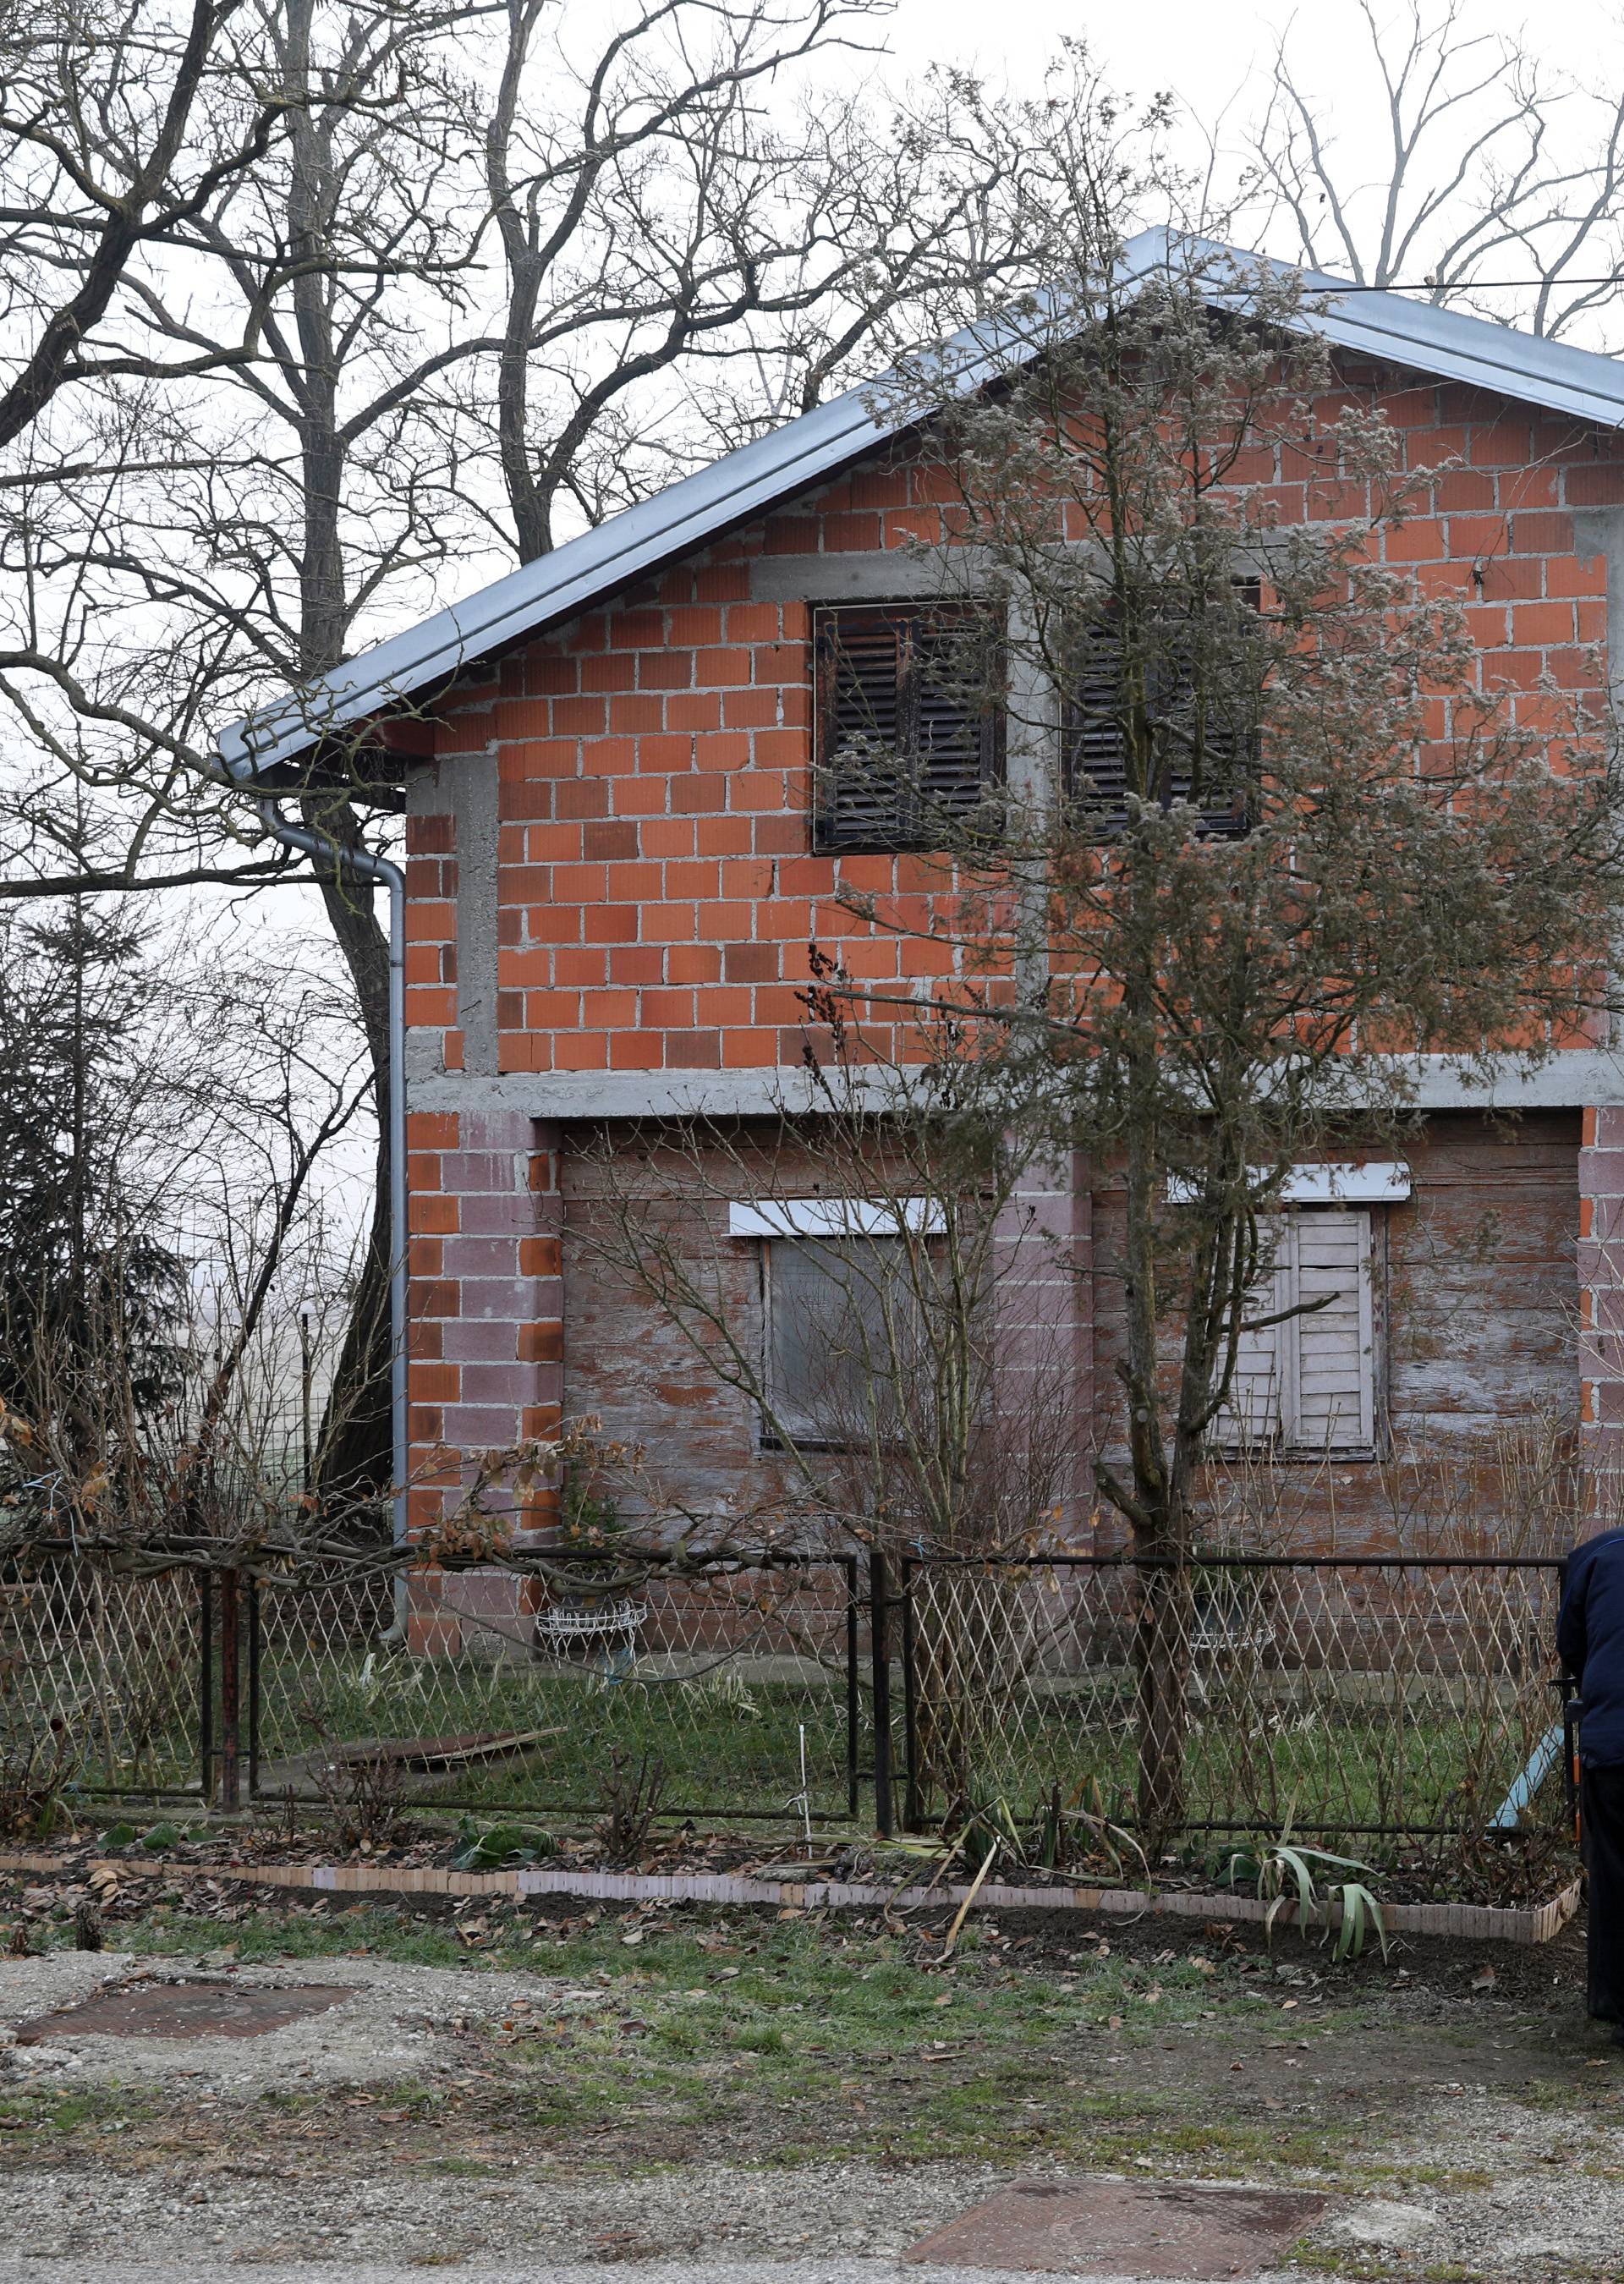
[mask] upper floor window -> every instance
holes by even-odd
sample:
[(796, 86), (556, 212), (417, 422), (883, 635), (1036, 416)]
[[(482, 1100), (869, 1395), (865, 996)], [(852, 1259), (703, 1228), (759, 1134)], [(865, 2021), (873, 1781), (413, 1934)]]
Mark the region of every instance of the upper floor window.
[[(813, 620), (816, 689), (814, 846), (818, 851), (890, 851), (937, 847), (975, 816), (1003, 778), (1004, 709), (965, 684), (981, 680), (989, 656), (974, 639), (983, 629), (972, 606), (847, 606), (818, 611)], [(971, 659), (966, 637), (982, 655)]]
[[(1067, 797), (1088, 804), (1097, 836), (1109, 839), (1125, 829), (1136, 733), (1146, 740), (1140, 755), (1145, 791), (1166, 810), (1181, 801), (1195, 803), (1205, 835), (1236, 838), (1249, 831), (1259, 748), (1256, 695), (1243, 626), (1225, 612), (1211, 625), (1172, 610), (1142, 627), (1132, 659), (1118, 617), (1104, 614), (1088, 632), (1077, 673), (1063, 706), (1063, 777)], [(1261, 606), (1259, 584), (1238, 582), (1238, 598), (1254, 612)]]

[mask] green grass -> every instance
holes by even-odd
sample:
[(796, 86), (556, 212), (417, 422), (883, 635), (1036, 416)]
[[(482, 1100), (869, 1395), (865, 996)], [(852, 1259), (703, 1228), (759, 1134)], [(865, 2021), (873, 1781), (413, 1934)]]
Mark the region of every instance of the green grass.
[(0, 2119), (7, 2128), (0, 2149), (17, 2149), (23, 2134), (66, 2136), (78, 2132), (121, 2132), (161, 2115), (162, 2097), (152, 2091), (93, 2086), (71, 2090), (23, 2085), (0, 2092)]
[[(541, 2147), (591, 2150), (612, 2134), (621, 2163), (657, 2168), (702, 2148), (774, 2165), (846, 2158), (1014, 2160), (1043, 2153), (1116, 2166), (1149, 2155), (1173, 2169), (1334, 2164), (1326, 2136), (1221, 2114), (1193, 2115), (1186, 2090), (1102, 2087), (1098, 2057), (1151, 2055), (1175, 2032), (1256, 2037), (1281, 2019), (1249, 1997), (1237, 1962), (1083, 1954), (1070, 1969), (1012, 1963), (972, 1925), (949, 1972), (926, 1967), (907, 1942), (811, 1921), (652, 1921), (634, 1948), (615, 1920), (562, 1939), (516, 1913), (481, 1909), (480, 1946), (471, 1951), (449, 1922), (360, 1905), (325, 1912), (252, 1912), (230, 1925), (168, 1910), (120, 1925), (118, 1944), (152, 1957), (210, 1957), (229, 1943), (239, 1962), (313, 1960), (358, 1952), (417, 1965), (535, 1974), (603, 1997), (562, 2012), (542, 2004), (516, 2032), (487, 2031), (490, 2122)], [(441, 2131), (477, 2097), (422, 2082), (390, 2090), (388, 2104)], [(267, 2111), (300, 2120), (317, 2098), (279, 2090), (262, 2098)]]
[[(472, 1766), (433, 1784), (412, 1783), (414, 1800), (465, 1802), (493, 1812), (527, 1806), (595, 1813), (617, 1748), (634, 1774), (645, 1757), (664, 1764), (666, 1809), (785, 1813), (800, 1788), (800, 1731), (804, 1725), (810, 1807), (815, 1817), (842, 1817), (847, 1811), (847, 1710), (843, 1674), (793, 1681), (675, 1680), (584, 1665), (577, 1671), (515, 1662), (379, 1654), (359, 1646), (344, 1654), (278, 1658), (268, 1649), (262, 1666), (261, 1764), (263, 1787), (276, 1791), (287, 1772), (301, 1795), (314, 1789), (308, 1763), (321, 1745), (305, 1714), (316, 1712), (327, 1733), (342, 1742), (550, 1730), (555, 1733), (508, 1765)], [(163, 1791), (195, 1786), (198, 1766), (195, 1714), (183, 1701), (137, 1746), (129, 1738), (98, 1739), (87, 1752), (81, 1779), (87, 1787)], [(73, 1698), (78, 1680), (68, 1663), (56, 1676), (60, 1695)]]

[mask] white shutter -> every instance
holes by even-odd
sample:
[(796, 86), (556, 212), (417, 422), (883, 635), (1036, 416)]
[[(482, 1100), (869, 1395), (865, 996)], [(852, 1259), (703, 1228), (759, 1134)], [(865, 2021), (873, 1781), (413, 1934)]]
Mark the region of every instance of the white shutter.
[(1256, 1330), (1242, 1330), (1230, 1399), (1213, 1422), (1212, 1441), (1224, 1450), (1276, 1447), (1308, 1454), (1370, 1448), (1376, 1434), (1370, 1216), (1365, 1211), (1313, 1210), (1290, 1214), (1260, 1226), (1261, 1240), (1274, 1247), (1274, 1264), (1248, 1297), (1248, 1314), (1265, 1317), (1315, 1301), (1323, 1304)]
[[(1241, 1329), (1229, 1398), (1212, 1425), (1212, 1439), (1222, 1447), (1237, 1450), (1274, 1446), (1281, 1441), (1292, 1413), (1291, 1322)], [(1260, 1223), (1260, 1244), (1266, 1253), (1272, 1248), (1273, 1264), (1247, 1295), (1246, 1314), (1272, 1318), (1292, 1304), (1292, 1232), (1290, 1220), (1280, 1217)]]
[(1295, 1419), (1287, 1426), (1286, 1441), (1309, 1453), (1369, 1445), (1374, 1441), (1374, 1372), (1370, 1266), (1370, 1216), (1362, 1211), (1307, 1211), (1295, 1216), (1296, 1300), (1302, 1303), (1323, 1302), (1291, 1320), (1297, 1352)]

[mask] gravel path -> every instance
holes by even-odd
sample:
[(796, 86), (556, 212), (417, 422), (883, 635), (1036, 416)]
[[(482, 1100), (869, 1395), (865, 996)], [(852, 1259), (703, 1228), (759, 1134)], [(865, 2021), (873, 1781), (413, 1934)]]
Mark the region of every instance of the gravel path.
[[(463, 2284), (1031, 2284), (1030, 2272), (894, 2263), (863, 2263), (859, 2270), (846, 2257), (792, 2261), (707, 2262), (701, 2272), (687, 2262), (557, 2264), (440, 2267), (436, 2270)], [(12, 2262), (0, 2258), (0, 2284), (118, 2284), (137, 2272), (123, 2265), (77, 2263), (68, 2265), (33, 2259)], [(421, 2265), (405, 2268), (367, 2262), (344, 2267), (345, 2284), (424, 2284), (426, 2271)], [(215, 2267), (185, 2263), (138, 2272), (152, 2284), (220, 2284)], [(311, 2265), (254, 2264), (253, 2284), (311, 2284)], [(1179, 2284), (1179, 2280), (1127, 2278), (1104, 2272), (1074, 2272), (1068, 2284)], [(1249, 2284), (1301, 2284), (1300, 2272), (1274, 2272)]]
[[(700, 2271), (686, 2262), (558, 2264), (441, 2267), (347, 2264), (343, 2271), (345, 2284), (423, 2284), (426, 2273), (442, 2272), (458, 2284), (1032, 2284), (1029, 2272), (882, 2262), (855, 2266), (848, 2259), (837, 2257), (795, 2261), (707, 2262)], [(215, 2268), (191, 2264), (137, 2272), (122, 2265), (0, 2260), (0, 2284), (119, 2284), (137, 2272), (151, 2284), (220, 2284)], [(254, 2284), (311, 2284), (311, 2265), (254, 2265)], [(1105, 2272), (1074, 2272), (1058, 2284), (1180, 2284), (1180, 2280), (1123, 2276)], [(1249, 2280), (1247, 2284), (1302, 2284), (1301, 2272), (1275, 2272)]]
[[(602, 2172), (441, 2175), (423, 2163), (368, 2173), (324, 2171), (317, 2147), (301, 2167), (263, 2162), (247, 2144), (186, 2180), (168, 2171), (27, 2167), (8, 2174), (4, 2199), (11, 2264), (0, 2258), (0, 2284), (24, 2274), (215, 2280), (221, 2262), (250, 2264), (261, 2284), (285, 2273), (335, 2268), (356, 2280), (433, 2266), (464, 2280), (593, 2279), (593, 2284), (816, 2284), (838, 2276), (878, 2284), (933, 2272), (895, 2264), (906, 2249), (1000, 2187), (1011, 2176), (996, 2168), (925, 2163), (901, 2169), (852, 2163), (770, 2169), (700, 2165), (626, 2178)], [(1606, 2148), (1563, 2122), (1470, 2096), (1418, 2125), (1439, 2167), (1488, 2172), (1491, 2186), (1432, 2195), (1337, 2197), (1316, 2241), (1354, 2257), (1386, 2255), (1403, 2272), (1532, 2284), (1550, 2275), (1615, 2277), (1624, 2231), (1624, 2176), (1616, 2128)], [(1598, 2178), (1604, 2156), (1620, 2178)]]
[[(487, 2027), (522, 2005), (554, 2013), (603, 2006), (605, 1992), (557, 1977), (405, 1966), (371, 1954), (238, 1967), (224, 1952), (182, 1962), (62, 1951), (0, 1962), (0, 2084), (64, 2093), (114, 2086), (160, 2093), (168, 2146), (161, 2150), (113, 2124), (51, 2155), (17, 2149), (1, 2190), (0, 2284), (59, 2278), (92, 2284), (217, 2284), (223, 2264), (251, 2267), (259, 2284), (332, 2274), (349, 2284), (401, 2284), (433, 2267), (472, 2284), (976, 2284), (977, 2271), (898, 2265), (908, 2249), (1005, 2184), (1013, 2169), (960, 2163), (820, 2162), (785, 2166), (699, 2161), (631, 2172), (591, 2152), (531, 2155), (523, 2137), (468, 2130), (457, 2151), (437, 2147), (433, 2131), (379, 2138), (340, 2090), (371, 2085), (373, 2116), (396, 2079), (464, 2085), (489, 2052)], [(1344, 2182), (1315, 2239), (1317, 2250), (1357, 2272), (1445, 2275), (1475, 2284), (1617, 2278), (1624, 2234), (1624, 2086), (1615, 2092), (1612, 2061), (1580, 2055), (1568, 2077), (1582, 2081), (1553, 2106), (1519, 2099), (1512, 2084), (1432, 2085), (1341, 2154)], [(110, 1983), (197, 1981), (269, 1991), (304, 1983), (342, 1986), (350, 1995), (339, 2006), (258, 2038), (113, 2038), (64, 2030), (38, 2046), (7, 2043), (17, 2022), (74, 2005)], [(1399, 2030), (1365, 2034), (1370, 2068), (1394, 2067), (1415, 2041)], [(273, 2130), (262, 2096), (278, 2090), (323, 2097)], [(1385, 2165), (1409, 2186), (1383, 2194)], [(1480, 2070), (1500, 2047), (1479, 2045)]]

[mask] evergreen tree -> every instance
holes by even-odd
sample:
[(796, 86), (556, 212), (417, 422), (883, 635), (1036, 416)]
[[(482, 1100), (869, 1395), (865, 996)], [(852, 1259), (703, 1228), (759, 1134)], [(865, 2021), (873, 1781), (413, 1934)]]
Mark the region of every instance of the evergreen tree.
[(39, 1429), (55, 1463), (84, 1474), (109, 1457), (104, 1446), (129, 1435), (180, 1395), (184, 1357), (184, 1264), (175, 1247), (152, 1227), (154, 1199), (144, 1190), (142, 1037), (160, 982), (145, 958), (142, 933), (121, 910), (74, 900), (44, 918), (7, 916), (0, 925), (5, 988), (0, 994), (0, 1399)]

